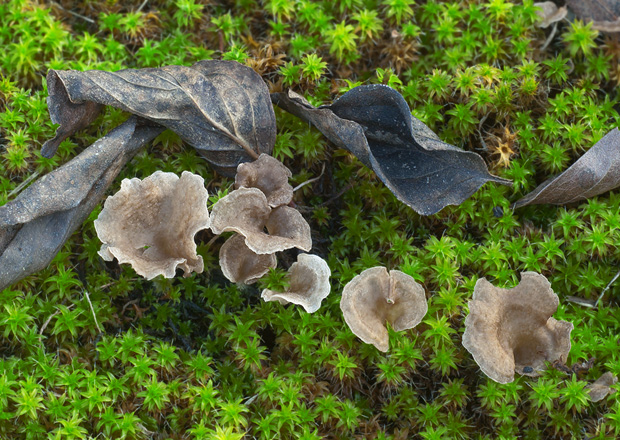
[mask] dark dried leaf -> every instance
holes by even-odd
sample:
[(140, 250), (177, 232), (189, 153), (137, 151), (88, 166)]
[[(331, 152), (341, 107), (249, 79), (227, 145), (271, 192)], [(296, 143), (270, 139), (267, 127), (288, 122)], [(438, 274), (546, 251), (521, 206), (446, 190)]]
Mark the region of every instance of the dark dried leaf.
[(190, 67), (180, 66), (166, 66), (161, 68), (129, 69), (113, 72), (92, 70), (84, 72), (74, 71), (50, 71), (47, 78), (49, 90), (48, 104), (53, 121), (61, 124), (55, 138), (43, 145), (42, 154), (48, 158), (54, 154), (61, 141), (92, 121), (98, 112), (99, 104), (109, 105), (148, 119), (173, 130), (192, 146), (222, 174), (234, 176), (238, 163), (255, 159), (262, 153), (270, 153), (275, 142), (276, 131), (275, 118), (267, 87), (258, 74), (251, 69), (236, 62), (208, 60), (199, 62)]
[(424, 124), (412, 116), (404, 98), (396, 91), (389, 87), (380, 85), (368, 85), (354, 88), (332, 104), (315, 108), (299, 95), (293, 92), (272, 94), (272, 101), (289, 112), (313, 124), (334, 144), (351, 152), (375, 172), (396, 197), (422, 215), (432, 215), (448, 205), (458, 205), (468, 198), (486, 182), (491, 181), (509, 185), (510, 181), (489, 174), (483, 159), (475, 153), (464, 151), (443, 142)]
[(620, 32), (620, 0), (566, 0), (566, 6), (575, 14), (576, 18), (588, 22), (589, 20), (593, 22), (592, 28), (605, 32)]
[(606, 192), (620, 186), (620, 131), (616, 128), (611, 131), (592, 147), (570, 167), (560, 175), (541, 184), (537, 188), (515, 203), (512, 207), (516, 208), (533, 204), (565, 204), (587, 199)]
[(139, 149), (158, 135), (165, 129), (160, 126), (148, 125), (137, 125), (137, 118), (133, 117), (96, 142), (71, 161), (34, 182), (13, 200), (0, 208), (0, 290), (47, 266), (76, 228), (87, 218), (125, 163), (130, 160)]

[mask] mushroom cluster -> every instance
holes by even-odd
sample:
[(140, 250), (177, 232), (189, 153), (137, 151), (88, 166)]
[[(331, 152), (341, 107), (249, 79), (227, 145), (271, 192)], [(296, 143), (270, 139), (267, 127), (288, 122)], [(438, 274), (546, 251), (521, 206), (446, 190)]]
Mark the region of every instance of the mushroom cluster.
[(520, 284), (511, 289), (496, 288), (485, 279), (479, 279), (474, 288), (473, 298), (469, 303), (469, 314), (465, 320), (465, 330), (462, 341), (463, 345), (471, 354), (484, 373), (492, 379), (500, 383), (508, 383), (513, 381), (515, 371), (523, 375), (538, 376), (545, 367), (545, 362), (566, 361), (571, 346), (570, 335), (574, 324), (564, 321), (558, 321), (552, 317), (560, 303), (558, 297), (553, 291), (548, 280), (542, 275), (532, 272), (522, 272)]
[(340, 305), (345, 321), (355, 335), (366, 343), (372, 344), (381, 351), (386, 352), (389, 347), (389, 340), (386, 322), (396, 331), (401, 331), (412, 328), (419, 324), (425, 315), (428, 309), (424, 288), (410, 276), (398, 270), (389, 271), (384, 267), (374, 267), (364, 271), (355, 277), (344, 287)]
[(129, 263), (137, 273), (150, 280), (160, 274), (168, 278), (174, 277), (177, 267), (182, 268), (186, 277), (193, 271), (201, 273), (204, 267), (202, 256), (197, 255), (194, 235), (199, 231), (209, 227), (209, 214), (207, 208), (208, 193), (204, 186), (204, 178), (184, 170), (180, 178), (173, 173), (158, 171), (143, 180), (136, 178), (123, 180), (119, 191), (105, 201), (104, 208), (94, 223), (97, 234), (103, 244), (99, 253), (104, 260), (111, 261), (116, 257), (120, 263)]

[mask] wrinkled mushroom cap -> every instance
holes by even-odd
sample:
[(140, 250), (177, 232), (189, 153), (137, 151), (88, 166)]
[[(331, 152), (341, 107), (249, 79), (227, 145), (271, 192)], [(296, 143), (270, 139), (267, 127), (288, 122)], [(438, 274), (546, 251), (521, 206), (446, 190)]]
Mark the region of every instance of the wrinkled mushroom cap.
[(289, 274), (290, 285), (286, 292), (280, 293), (265, 288), (260, 296), (266, 301), (278, 301), (283, 304), (292, 303), (302, 306), (308, 313), (312, 313), (318, 310), (323, 299), (329, 294), (331, 290), (329, 280), (331, 273), (330, 269), (326, 262), (319, 256), (308, 254), (299, 254), (296, 262), (292, 264), (288, 272)]
[(271, 156), (263, 153), (253, 162), (248, 162), (239, 164), (235, 180), (235, 188), (258, 188), (264, 193), (267, 199), (269, 206), (274, 207), (288, 204), (292, 200), (293, 194), (293, 187), (287, 182), (293, 173), (283, 164), (279, 161)]
[(614, 393), (617, 391), (611, 387), (619, 380), (610, 372), (606, 372), (598, 379), (593, 383), (586, 387), (589, 391), (590, 400), (593, 402), (597, 402), (605, 398), (609, 394)]
[(567, 13), (567, 9), (565, 6), (559, 7), (552, 1), (544, 1), (546, 2), (534, 3), (534, 7), (535, 6), (539, 8), (536, 12), (540, 19), (538, 26), (542, 28), (546, 28), (553, 23), (561, 20), (566, 17)]
[(545, 362), (566, 361), (570, 348), (570, 333), (573, 328), (572, 323), (556, 320), (552, 316), (557, 309), (559, 301), (546, 278), (542, 275), (532, 272), (524, 272), (518, 285), (511, 289), (496, 288), (485, 279), (478, 279), (474, 289), (473, 298), (469, 303), (469, 314), (465, 321), (466, 330), (463, 335), (463, 345), (471, 354), (484, 373), (492, 379), (500, 383), (507, 383), (514, 381), (514, 372), (531, 376), (538, 376), (545, 367)]
[(267, 273), (269, 269), (277, 267), (277, 260), (275, 254), (265, 254), (259, 255), (250, 250), (245, 243), (245, 239), (242, 235), (236, 234), (231, 237), (221, 246), (219, 254), (219, 260), (220, 266), (225, 277), (232, 282), (236, 283), (251, 284), (255, 282)]
[(395, 331), (400, 331), (414, 327), (421, 322), (428, 309), (424, 288), (410, 276), (400, 271), (394, 270), (389, 271), (384, 267), (375, 267), (366, 270), (352, 279), (344, 288), (340, 305), (345, 321), (355, 335), (366, 343), (372, 344), (381, 351), (386, 352), (389, 347), (389, 340), (388, 333), (385, 323), (389, 322)]
[[(255, 188), (241, 188), (232, 192), (218, 201), (212, 208), (211, 219), (211, 229), (216, 235), (228, 231), (234, 231), (244, 236), (246, 244), (252, 251), (258, 254), (271, 254), (295, 247), (308, 252), (312, 246), (310, 226), (296, 209), (286, 206), (281, 206), (273, 210), (269, 207), (266, 197), (263, 192)], [(268, 233), (263, 232), (266, 227)]]
[(94, 223), (97, 234), (103, 245), (99, 253), (105, 261), (111, 261), (115, 256), (120, 263), (129, 263), (137, 273), (149, 280), (161, 274), (168, 278), (174, 277), (177, 266), (184, 270), (184, 276), (189, 276), (192, 271), (203, 272), (203, 258), (197, 255), (194, 235), (200, 230), (209, 228), (209, 214), (207, 210), (207, 202), (208, 194), (202, 177), (185, 171), (180, 178), (175, 174), (158, 171), (143, 180), (136, 178), (123, 180), (119, 191), (107, 199), (102, 211)]

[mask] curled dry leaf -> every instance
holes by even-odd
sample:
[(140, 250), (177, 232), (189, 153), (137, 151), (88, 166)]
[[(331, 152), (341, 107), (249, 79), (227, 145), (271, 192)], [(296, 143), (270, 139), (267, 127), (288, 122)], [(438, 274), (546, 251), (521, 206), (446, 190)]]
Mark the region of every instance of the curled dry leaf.
[(219, 260), (220, 266), (225, 277), (232, 282), (236, 283), (251, 284), (255, 282), (270, 271), (269, 269), (277, 267), (277, 259), (275, 254), (257, 254), (247, 247), (244, 236), (240, 234), (236, 234), (231, 237), (221, 246), (219, 254)]
[(564, 172), (552, 179), (548, 180), (540, 185), (534, 190), (516, 202), (512, 207), (516, 208), (533, 204), (564, 204), (587, 199), (608, 191), (620, 186), (620, 132), (616, 127), (606, 135), (592, 147), (580, 158)]
[(129, 263), (138, 274), (149, 280), (161, 274), (168, 279), (174, 277), (177, 267), (183, 269), (185, 278), (193, 271), (200, 273), (204, 270), (202, 256), (197, 255), (194, 237), (197, 232), (209, 227), (209, 214), (207, 210), (208, 193), (204, 186), (204, 179), (200, 176), (184, 170), (180, 179), (176, 174), (157, 171), (143, 180), (136, 178), (122, 180), (120, 191), (105, 200), (104, 208), (94, 223), (97, 234), (103, 245), (99, 253), (105, 261), (111, 261), (116, 257), (120, 264)]
[(242, 163), (238, 166), (235, 178), (235, 188), (258, 188), (264, 193), (270, 206), (275, 207), (289, 204), (293, 197), (293, 188), (287, 181), (292, 175), (291, 171), (281, 162), (269, 155), (263, 153), (253, 162)]
[(355, 335), (366, 343), (372, 344), (381, 351), (386, 352), (389, 347), (389, 340), (388, 333), (385, 323), (389, 322), (395, 331), (400, 331), (414, 327), (421, 322), (428, 309), (424, 289), (410, 276), (398, 270), (389, 271), (384, 267), (374, 267), (364, 271), (355, 277), (344, 287), (340, 305), (345, 321)]
[(475, 153), (464, 151), (443, 142), (424, 124), (412, 116), (404, 98), (392, 88), (381, 85), (358, 86), (346, 93), (332, 104), (315, 108), (301, 96), (293, 92), (272, 94), (272, 101), (285, 110), (313, 124), (334, 144), (351, 152), (363, 163), (374, 170), (377, 175), (396, 197), (422, 215), (432, 215), (448, 205), (458, 205), (473, 194), (480, 186), (489, 181), (509, 185), (510, 181), (489, 174), (483, 159)]
[[(286, 206), (281, 206), (272, 210), (269, 206), (265, 194), (257, 188), (239, 188), (216, 202), (212, 209), (210, 227), (214, 234), (220, 234), (227, 231), (233, 231), (243, 235), (247, 246), (254, 252), (258, 254), (271, 254), (295, 247), (308, 252), (312, 246), (310, 226), (299, 212), (293, 208)], [(263, 232), (266, 227), (268, 233)]]
[(50, 70), (47, 77), (49, 91), (48, 104), (53, 121), (61, 124), (55, 138), (45, 143), (42, 150), (43, 156), (52, 157), (62, 140), (87, 124), (96, 116), (99, 104), (108, 105), (127, 111), (171, 129), (191, 145), (221, 173), (230, 176), (234, 174), (239, 163), (257, 158), (260, 153), (270, 153), (275, 142), (276, 131), (275, 118), (267, 87), (258, 74), (248, 67), (232, 61), (207, 60), (199, 62), (190, 67), (180, 66), (167, 66), (159, 68), (129, 69), (112, 72), (94, 70), (82, 72)]
[(591, 21), (593, 24), (591, 28), (610, 33), (620, 32), (620, 0), (566, 0), (566, 6), (574, 13), (577, 18), (586, 22)]
[(572, 323), (556, 320), (552, 316), (557, 309), (559, 301), (546, 278), (542, 275), (532, 272), (524, 272), (518, 285), (511, 289), (496, 288), (485, 279), (479, 279), (475, 286), (472, 300), (469, 303), (469, 314), (465, 321), (465, 330), (462, 341), (463, 345), (471, 354), (484, 373), (496, 382), (504, 383), (513, 382), (515, 372), (530, 376), (538, 376), (545, 367), (546, 362), (560, 361), (565, 363), (571, 346), (570, 335), (573, 328)]
[(276, 292), (265, 288), (260, 296), (266, 301), (278, 301), (283, 304), (293, 303), (302, 306), (309, 313), (313, 313), (319, 309), (323, 299), (327, 297), (331, 290), (329, 279), (331, 275), (331, 271), (325, 260), (318, 256), (309, 254), (299, 254), (296, 262), (292, 264), (288, 272), (290, 284), (286, 292)]
[(88, 216), (104, 195), (106, 190), (120, 171), (123, 165), (128, 162), (139, 149), (153, 139), (163, 131), (163, 127), (138, 125), (135, 117), (130, 119), (90, 146), (74, 159), (34, 182), (13, 200), (0, 208), (0, 290), (47, 266), (73, 232)]
[(538, 7), (537, 14), (541, 20), (537, 25), (542, 28), (546, 28), (552, 24), (561, 20), (565, 18), (567, 14), (567, 10), (565, 6), (559, 7), (552, 1), (544, 1), (546, 2), (534, 3), (534, 6)]
[(593, 402), (597, 402), (602, 400), (608, 395), (616, 392), (616, 390), (610, 387), (617, 382), (618, 378), (610, 372), (606, 372), (598, 379), (593, 383), (585, 387), (589, 390), (590, 400)]

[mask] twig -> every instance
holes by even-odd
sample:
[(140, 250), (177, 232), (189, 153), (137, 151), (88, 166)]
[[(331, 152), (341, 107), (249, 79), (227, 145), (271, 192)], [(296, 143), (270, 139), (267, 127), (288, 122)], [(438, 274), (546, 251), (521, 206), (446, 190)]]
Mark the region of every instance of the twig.
[(64, 8), (63, 6), (56, 2), (52, 2), (53, 4), (65, 12), (66, 12), (77, 17), (82, 19), (90, 23), (95, 24), (95, 20), (72, 11)]
[(52, 318), (57, 315), (61, 312), (59, 308), (58, 310), (48, 317), (48, 319), (44, 322), (39, 331), (39, 335), (42, 335), (43, 333), (43, 332), (49, 324)]
[(550, 34), (543, 45), (540, 50), (543, 51), (547, 48), (553, 39), (553, 38), (555, 35), (557, 28), (557, 22), (554, 24)]
[(309, 212), (313, 211), (318, 208), (325, 206), (331, 203), (336, 200), (353, 187), (353, 183), (351, 183), (346, 186), (338, 193), (326, 201), (318, 205), (313, 207), (303, 206), (300, 205), (296, 206), (296, 209), (302, 212)]
[(7, 199), (9, 199), (13, 196), (18, 194), (33, 180), (37, 178), (40, 173), (38, 172), (40, 171), (36, 171), (26, 179), (8, 194)]
[(595, 307), (598, 307), (598, 303), (600, 302), (606, 292), (611, 286), (618, 278), (620, 275), (620, 269), (608, 284), (603, 290), (597, 299), (595, 303)]
[(100, 327), (99, 326), (96, 316), (95, 311), (89, 296), (88, 292), (85, 290), (84, 289), (84, 294), (88, 302), (97, 328), (99, 332), (99, 333), (103, 333)]
[(300, 189), (306, 185), (316, 181), (321, 178), (325, 170), (325, 162), (323, 162), (321, 173), (316, 177), (308, 180), (296, 186), (293, 190), (293, 192), (295, 192)]
[(141, 4), (137, 10), (137, 12), (141, 12), (141, 10), (145, 7), (148, 2), (148, 0), (144, 0), (142, 4)]

